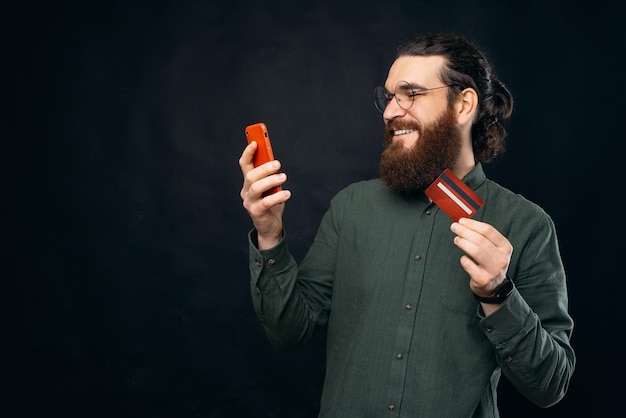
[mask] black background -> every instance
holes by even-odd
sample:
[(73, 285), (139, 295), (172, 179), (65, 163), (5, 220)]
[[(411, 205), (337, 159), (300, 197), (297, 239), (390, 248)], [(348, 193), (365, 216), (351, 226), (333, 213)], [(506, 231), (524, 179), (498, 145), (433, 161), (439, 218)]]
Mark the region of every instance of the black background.
[(616, 2), (524, 1), (343, 1), (264, 2), (224, 1), (30, 3), (3, 8), (4, 113), (2, 235), (2, 376), (0, 416), (14, 417), (58, 413), (74, 417), (315, 417), (323, 378), (324, 336), (319, 334), (307, 348), (280, 353), (270, 347), (252, 309), (249, 295), (246, 234), (252, 225), (238, 198), (242, 180), (237, 162), (245, 143), (244, 126), (261, 120), (269, 126), (277, 158), (281, 160), (293, 195), (284, 216), (295, 258), (303, 257), (331, 196), (351, 182), (376, 176), (383, 124), (372, 103), (373, 86), (383, 83), (398, 42), (429, 31), (454, 31), (478, 42), (516, 99), (506, 154), (485, 168), (489, 177), (543, 206), (556, 222), (570, 290), (570, 306), (576, 325), (572, 341), (579, 359), (569, 392), (562, 402), (544, 411), (530, 404), (502, 381), (500, 403), (503, 417), (618, 416), (623, 410), (623, 277), (623, 208), (618, 197), (623, 191), (623, 89), (624, 23)]

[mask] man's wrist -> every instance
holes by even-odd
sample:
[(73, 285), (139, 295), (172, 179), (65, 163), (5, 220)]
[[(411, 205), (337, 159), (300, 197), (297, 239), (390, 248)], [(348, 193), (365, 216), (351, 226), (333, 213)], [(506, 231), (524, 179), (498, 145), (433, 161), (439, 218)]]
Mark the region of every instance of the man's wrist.
[(483, 303), (492, 304), (499, 304), (504, 302), (512, 292), (514, 288), (514, 283), (507, 276), (504, 281), (495, 291), (492, 296), (484, 297), (478, 295), (473, 293), (475, 299)]
[(280, 243), (283, 238), (282, 229), (278, 235), (269, 234), (265, 235), (260, 235), (257, 229), (257, 248), (260, 250), (265, 250), (270, 249), (274, 247)]

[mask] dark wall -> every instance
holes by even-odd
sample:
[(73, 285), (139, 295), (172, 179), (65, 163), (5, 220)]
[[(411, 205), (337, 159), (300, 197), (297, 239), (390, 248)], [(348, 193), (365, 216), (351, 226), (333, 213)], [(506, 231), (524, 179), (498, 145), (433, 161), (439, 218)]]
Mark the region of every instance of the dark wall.
[(500, 400), (503, 417), (617, 416), (624, 387), (621, 341), (624, 315), (619, 306), (623, 289), (621, 207), (616, 198), (623, 188), (621, 132), (624, 90), (620, 68), (624, 53), (624, 26), (615, 2), (580, 5), (567, 1), (441, 1), (265, 2), (224, 0), (171, 2), (31, 3), (4, 10), (5, 117), (2, 281), (4, 285), (0, 416), (14, 416), (58, 412), (69, 417), (314, 417), (323, 378), (324, 336), (320, 333), (307, 348), (285, 353), (270, 348), (252, 309), (249, 295), (246, 234), (252, 225), (240, 202), (241, 177), (237, 161), (245, 145), (244, 126), (261, 120), (267, 124), (293, 194), (285, 215), (292, 250), (299, 260), (308, 247), (331, 196), (352, 181), (376, 176), (383, 124), (372, 103), (373, 87), (383, 82), (398, 42), (428, 31), (456, 31), (480, 43), (517, 102), (509, 130), (508, 152), (485, 169), (491, 178), (545, 207), (556, 223), (569, 280), (571, 312), (577, 324), (572, 341), (579, 357), (570, 392), (561, 403), (544, 411), (533, 406), (503, 381)]

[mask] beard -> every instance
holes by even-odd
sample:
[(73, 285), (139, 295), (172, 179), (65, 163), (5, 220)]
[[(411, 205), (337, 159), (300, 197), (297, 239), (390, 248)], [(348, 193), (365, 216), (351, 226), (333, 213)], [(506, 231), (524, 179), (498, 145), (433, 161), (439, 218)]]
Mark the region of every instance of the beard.
[[(386, 126), (384, 138), (384, 148), (380, 161), (380, 175), (390, 189), (409, 195), (422, 193), (447, 168), (452, 168), (461, 150), (462, 143), (461, 132), (457, 125), (452, 109), (448, 108), (436, 121), (424, 126), (416, 122), (409, 124), (393, 121)], [(401, 129), (417, 129), (418, 138), (415, 144), (409, 149), (405, 149), (402, 143), (393, 141), (393, 131)]]

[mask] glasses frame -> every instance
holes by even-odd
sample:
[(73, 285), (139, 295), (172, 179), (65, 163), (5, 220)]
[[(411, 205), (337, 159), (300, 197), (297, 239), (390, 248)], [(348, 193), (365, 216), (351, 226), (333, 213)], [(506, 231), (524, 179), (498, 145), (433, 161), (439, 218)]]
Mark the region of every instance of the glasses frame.
[[(394, 93), (390, 93), (384, 86), (377, 86), (374, 90), (374, 103), (377, 110), (383, 113), (393, 97), (401, 109), (408, 110), (412, 107), (416, 96), (418, 96), (425, 92), (450, 87), (458, 87), (458, 84), (452, 84), (429, 88), (418, 89), (413, 87), (412, 84), (404, 80), (399, 80), (394, 89)], [(408, 95), (411, 99), (410, 104), (406, 107), (402, 105), (401, 101), (397, 96), (398, 87), (402, 82), (409, 88), (401, 87), (412, 92)], [(381, 110), (379, 98), (381, 98), (384, 97), (386, 102), (385, 106)]]

